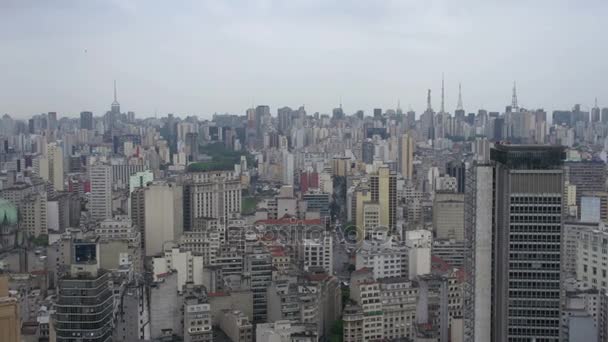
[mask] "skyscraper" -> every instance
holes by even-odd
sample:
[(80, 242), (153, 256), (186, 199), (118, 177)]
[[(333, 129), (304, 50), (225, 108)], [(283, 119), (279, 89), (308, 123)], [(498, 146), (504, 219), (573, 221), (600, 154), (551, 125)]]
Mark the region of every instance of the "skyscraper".
[(91, 186), (91, 190), (89, 204), (89, 210), (92, 218), (96, 220), (101, 220), (112, 217), (112, 170), (110, 165), (102, 164), (95, 164), (90, 166), (89, 171), (89, 175)]
[(413, 175), (413, 153), (415, 148), (412, 136), (406, 133), (400, 137), (399, 144), (399, 151), (400, 171), (403, 177), (407, 179), (412, 179)]
[(450, 176), (456, 178), (457, 184), (457, 191), (460, 193), (464, 193), (465, 191), (466, 166), (464, 162), (459, 162), (451, 161), (446, 166), (446, 173)]
[(80, 113), (80, 128), (83, 129), (92, 130), (93, 128), (93, 113), (88, 111), (84, 111)]
[(564, 182), (563, 168), (564, 148), (560, 146), (510, 146), (498, 145), (491, 152), (491, 162), (478, 162), (468, 174), (468, 187), (465, 214), (465, 239), (468, 244), (468, 253), (465, 258), (465, 269), (468, 275), (465, 290), (465, 306), (464, 311), (465, 341), (560, 341), (561, 293), (560, 287), (561, 275), (561, 238), (563, 222), (562, 201)]
[(53, 131), (57, 129), (58, 127), (57, 117), (57, 113), (55, 112), (48, 112), (48, 129), (51, 131)]
[(39, 156), (36, 162), (36, 167), (38, 175), (43, 179), (51, 183), (56, 191), (64, 191), (63, 156), (63, 149), (56, 143), (49, 143), (46, 147), (46, 155)]
[(100, 268), (99, 247), (96, 241), (84, 240), (74, 240), (71, 252), (71, 268), (70, 273), (62, 277), (58, 283), (58, 290), (54, 323), (58, 342), (79, 341), (104, 342), (112, 340), (113, 296), (109, 283), (109, 272)]
[(376, 228), (391, 229), (395, 228), (397, 200), (396, 191), (396, 174), (390, 171), (389, 167), (382, 165), (375, 174), (370, 175), (369, 181), (361, 183), (354, 194), (353, 200), (356, 226), (360, 229), (365, 230), (366, 236), (372, 230)]

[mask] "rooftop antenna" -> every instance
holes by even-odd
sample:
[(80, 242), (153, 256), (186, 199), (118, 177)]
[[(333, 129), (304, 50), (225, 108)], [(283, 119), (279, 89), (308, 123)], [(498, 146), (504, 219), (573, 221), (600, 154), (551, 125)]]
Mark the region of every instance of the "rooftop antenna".
[(442, 78), (441, 95), (441, 102), (440, 113), (444, 113), (445, 112), (444, 107), (444, 75), (442, 72)]
[(513, 86), (512, 103), (511, 105), (512, 109), (518, 109), (518, 104), (516, 88), (516, 83), (514, 80)]

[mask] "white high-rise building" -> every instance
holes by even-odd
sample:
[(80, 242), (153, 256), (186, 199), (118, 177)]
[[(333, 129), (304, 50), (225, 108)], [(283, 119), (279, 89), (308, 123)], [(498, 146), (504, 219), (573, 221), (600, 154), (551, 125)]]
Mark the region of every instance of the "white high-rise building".
[(182, 234), (183, 230), (183, 192), (182, 187), (169, 183), (151, 184), (144, 192), (144, 243), (146, 256), (153, 256), (163, 252), (163, 245), (167, 242), (174, 242), (178, 240)]
[(51, 183), (56, 191), (64, 191), (64, 179), (63, 156), (63, 149), (57, 143), (50, 143), (46, 145), (45, 155), (41, 155), (35, 160), (34, 165), (35, 172), (43, 179)]
[(89, 202), (89, 210), (93, 219), (97, 220), (101, 220), (112, 217), (112, 171), (111, 166), (104, 164), (96, 164), (89, 167), (89, 177), (91, 185), (91, 190)]
[(328, 274), (333, 274), (333, 251), (332, 236), (329, 234), (325, 234), (324, 236), (312, 239), (303, 239), (298, 247), (298, 252), (300, 261), (303, 262), (305, 272), (311, 267), (323, 267)]
[(48, 166), (49, 174), (49, 180), (53, 185), (54, 189), (57, 191), (64, 191), (64, 178), (63, 155), (63, 150), (60, 146), (55, 143), (47, 145)]
[(185, 186), (186, 197), (191, 200), (191, 204), (184, 209), (192, 211), (186, 215), (191, 221), (183, 223), (189, 228), (197, 218), (214, 218), (222, 220), (226, 223), (233, 214), (240, 213), (241, 209), (241, 196), (242, 188), (239, 175), (231, 171), (215, 171), (211, 172), (192, 173), (188, 176), (191, 178), (191, 183)]
[(288, 185), (293, 185), (294, 183), (294, 158), (293, 154), (285, 150), (283, 153), (283, 174), (282, 176), (283, 184)]

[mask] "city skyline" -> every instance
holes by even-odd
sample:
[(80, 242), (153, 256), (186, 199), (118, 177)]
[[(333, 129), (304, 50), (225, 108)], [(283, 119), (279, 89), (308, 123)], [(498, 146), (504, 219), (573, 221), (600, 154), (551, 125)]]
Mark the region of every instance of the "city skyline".
[(517, 80), (520, 104), (526, 108), (569, 109), (576, 103), (591, 108), (596, 97), (600, 106), (608, 102), (602, 96), (606, 91), (601, 75), (605, 73), (607, 53), (595, 37), (601, 37), (603, 27), (599, 15), (608, 5), (596, 0), (574, 8), (566, 1), (541, 1), (531, 5), (521, 1), (498, 6), (471, 0), (455, 4), (443, 1), (429, 3), (395, 2), (290, 2), (290, 6), (272, 2), (229, 3), (210, 1), (151, 6), (139, 1), (107, 1), (77, 2), (64, 0), (52, 5), (17, 2), (3, 3), (0, 15), (6, 46), (5, 65), (20, 65), (4, 70), (5, 80), (0, 87), (0, 111), (19, 119), (41, 112), (56, 111), (62, 116), (75, 116), (86, 109), (102, 116), (112, 95), (111, 83), (116, 78), (119, 89), (119, 99), (124, 108), (144, 117), (171, 113), (209, 118), (214, 112), (241, 114), (252, 104), (267, 104), (273, 107), (306, 105), (309, 112), (329, 113), (341, 101), (347, 113), (362, 109), (371, 114), (373, 107), (396, 108), (398, 101), (405, 112), (411, 105), (417, 113), (425, 109), (425, 91), (432, 88), (434, 109), (438, 110), (442, 72), (446, 82), (445, 107), (451, 113), (457, 104), (458, 84), (462, 83), (464, 108), (473, 112), (480, 108), (501, 112), (510, 101), (511, 84)]

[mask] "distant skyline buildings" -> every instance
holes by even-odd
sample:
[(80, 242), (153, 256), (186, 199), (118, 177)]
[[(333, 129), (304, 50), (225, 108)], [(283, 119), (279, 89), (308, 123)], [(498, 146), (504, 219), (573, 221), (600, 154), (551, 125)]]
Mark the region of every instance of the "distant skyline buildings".
[[(438, 86), (426, 89), (426, 94), (421, 86), (416, 95), (407, 97), (414, 101), (403, 101), (404, 97), (397, 95), (393, 103), (380, 106), (371, 99), (360, 106), (356, 105), (363, 99), (357, 98), (354, 102), (342, 104), (342, 96), (338, 97), (336, 105), (329, 102), (327, 106), (300, 105), (310, 114), (316, 113), (325, 114), (333, 117), (337, 109), (345, 116), (352, 116), (362, 111), (366, 116), (373, 117), (391, 110), (403, 113), (401, 105), (405, 102), (410, 110), (407, 114), (414, 112), (417, 120), (430, 110), (436, 114), (444, 112), (457, 117), (462, 117), (480, 110), (503, 113), (516, 105), (516, 110), (526, 109), (532, 111), (542, 109), (549, 113), (556, 111), (561, 112), (574, 111), (575, 107), (591, 116), (591, 120), (600, 121), (600, 113), (608, 112), (608, 100), (603, 107), (597, 96), (591, 96), (588, 101), (571, 102), (560, 107), (553, 101), (535, 106), (519, 105), (517, 97), (516, 80), (512, 84), (510, 102), (505, 92), (503, 104), (498, 103), (490, 107), (482, 105), (478, 107), (464, 103), (462, 99), (463, 95), (474, 100), (475, 96), (467, 95), (462, 82), (455, 83), (448, 85), (446, 90), (443, 74)], [(287, 106), (298, 107), (297, 103), (305, 102), (295, 100), (296, 104), (288, 103), (278, 103), (272, 96), (272, 106), (266, 102), (245, 104), (241, 109), (233, 109), (238, 101), (225, 103), (224, 109), (208, 112), (199, 109), (188, 112), (180, 112), (176, 110), (179, 106), (171, 107), (161, 110), (155, 108), (152, 112), (140, 111), (141, 104), (127, 104), (128, 111), (138, 119), (150, 118), (172, 114), (182, 117), (195, 116), (203, 120), (211, 120), (214, 114), (228, 114), (249, 116), (248, 110), (254, 109), (255, 113), (253, 120), (258, 127), (261, 123), (260, 118), (265, 114), (269, 114), (274, 117), (280, 117), (280, 111)], [(109, 118), (122, 113), (120, 105), (117, 99), (117, 81), (113, 80), (113, 100), (108, 111), (107, 98), (104, 106), (95, 110), (91, 110), (90, 106), (65, 112), (49, 107), (52, 111), (47, 113), (50, 126), (56, 126), (58, 118), (64, 117), (73, 118), (80, 118), (82, 128), (92, 129), (92, 117), (99, 117), (110, 115)], [(13, 119), (25, 120), (33, 115), (44, 113), (49, 109), (42, 109), (38, 112), (26, 113), (12, 113), (4, 108), (0, 108), (0, 115), (9, 114)], [(440, 100), (434, 99), (430, 96), (435, 88), (439, 88)], [(412, 103), (418, 103), (425, 94), (425, 105), (412, 106)], [(303, 93), (301, 99), (309, 98), (309, 94)], [(548, 121), (552, 123), (552, 115), (549, 115)], [(322, 96), (318, 99), (323, 100), (326, 96)], [(435, 107), (440, 109), (436, 112)], [(260, 112), (263, 108), (264, 113)]]

